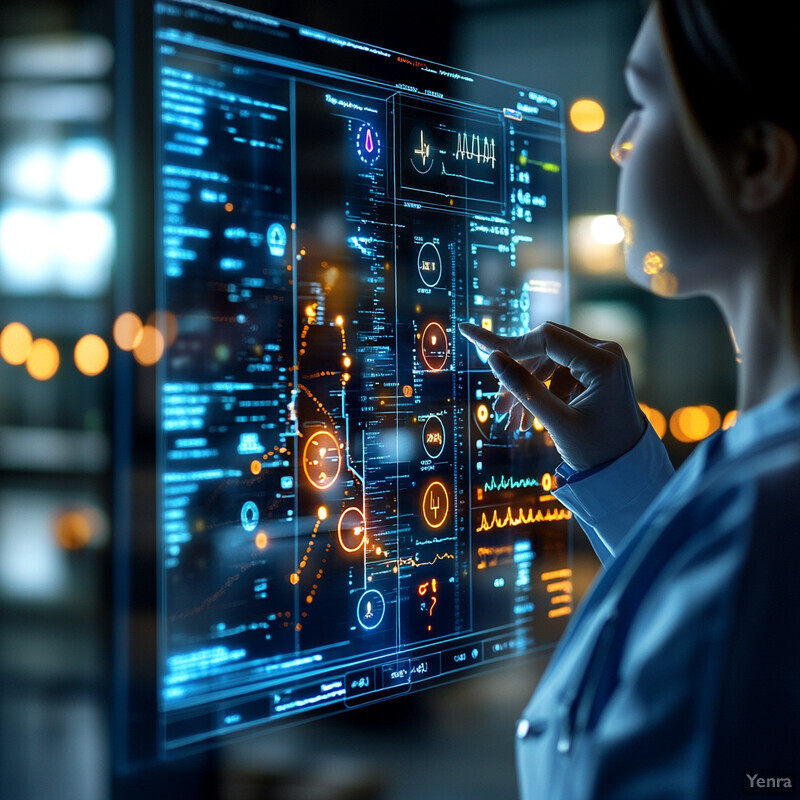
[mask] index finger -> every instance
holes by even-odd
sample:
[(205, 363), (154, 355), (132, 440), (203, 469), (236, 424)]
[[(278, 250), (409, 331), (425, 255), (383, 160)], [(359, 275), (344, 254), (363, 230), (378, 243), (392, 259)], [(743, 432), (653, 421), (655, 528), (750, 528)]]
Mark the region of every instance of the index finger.
[(597, 346), (599, 343), (567, 327), (548, 322), (518, 337), (501, 336), (471, 323), (461, 323), (459, 328), (463, 335), (482, 349), (490, 351), (502, 350), (516, 360), (533, 356), (541, 356), (545, 355), (557, 364), (566, 367), (577, 380), (585, 385), (587, 380), (613, 356), (607, 351)]

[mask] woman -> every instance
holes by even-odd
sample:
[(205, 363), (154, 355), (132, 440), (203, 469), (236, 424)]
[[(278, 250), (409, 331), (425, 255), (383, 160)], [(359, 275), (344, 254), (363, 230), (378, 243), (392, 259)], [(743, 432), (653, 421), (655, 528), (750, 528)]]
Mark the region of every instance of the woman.
[(729, 798), (798, 790), (800, 757), (800, 565), (800, 235), (798, 231), (798, 129), (793, 106), (775, 87), (797, 85), (797, 73), (776, 68), (775, 58), (796, 63), (795, 47), (788, 48), (788, 25), (776, 3), (762, 0), (758, 8), (714, 0), (663, 0), (649, 9), (626, 64), (626, 77), (636, 108), (623, 125), (612, 153), (620, 166), (618, 206), (626, 231), (626, 268), (635, 282), (678, 297), (703, 293), (715, 299), (729, 324), (739, 350), (739, 418), (735, 427), (702, 443), (674, 476), (660, 441), (637, 408), (626, 358), (617, 344), (594, 340), (550, 322), (518, 338), (502, 338), (474, 325), (462, 324), (462, 333), (490, 355), (488, 363), (504, 388), (495, 408), (524, 430), (535, 415), (548, 429), (563, 460), (558, 470), (557, 497), (575, 513), (605, 567), (571, 622), (517, 728), (519, 779), (523, 798)]

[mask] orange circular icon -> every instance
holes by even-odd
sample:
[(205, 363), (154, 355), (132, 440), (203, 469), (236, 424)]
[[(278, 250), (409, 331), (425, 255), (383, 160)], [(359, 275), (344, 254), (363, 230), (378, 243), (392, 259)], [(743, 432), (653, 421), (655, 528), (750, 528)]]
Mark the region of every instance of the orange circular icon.
[(449, 355), (449, 345), (446, 332), (441, 324), (437, 322), (431, 322), (424, 328), (421, 338), (421, 357), (426, 367), (432, 371), (441, 371), (446, 365)]
[(364, 546), (366, 541), (366, 525), (363, 512), (359, 509), (355, 507), (351, 507), (344, 510), (341, 515), (338, 522), (338, 536), (340, 544), (345, 551), (351, 553), (356, 552)]
[(413, 387), (410, 385), (404, 385), (402, 389), (402, 392), (405, 397), (411, 397), (413, 394)]
[(319, 430), (310, 436), (306, 442), (303, 453), (303, 468), (306, 476), (314, 487), (323, 490), (330, 488), (335, 482), (341, 470), (342, 460), (339, 445), (334, 435), (325, 430)]
[(426, 489), (423, 498), (423, 516), (427, 524), (432, 528), (438, 528), (442, 526), (447, 518), (449, 510), (449, 498), (445, 485), (439, 481), (433, 481)]

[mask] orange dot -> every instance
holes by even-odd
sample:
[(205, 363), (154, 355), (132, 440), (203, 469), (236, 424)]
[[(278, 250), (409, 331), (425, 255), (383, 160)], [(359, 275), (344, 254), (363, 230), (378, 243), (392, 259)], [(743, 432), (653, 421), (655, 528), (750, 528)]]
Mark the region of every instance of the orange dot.
[(297, 584), (299, 581), (299, 575), (296, 573), (292, 573), (290, 576), (290, 582), (293, 584)]
[(231, 202), (227, 202), (224, 207), (227, 212), (231, 212), (232, 211), (234, 207), (232, 203)]
[(603, 108), (597, 101), (585, 98), (577, 100), (571, 107), (569, 114), (571, 122), (575, 129), (581, 132), (590, 133), (598, 131), (603, 127), (605, 120), (605, 113)]
[(262, 550), (266, 548), (268, 542), (267, 535), (263, 531), (259, 531), (255, 538), (255, 543), (257, 548)]
[(78, 341), (74, 349), (74, 360), (79, 371), (86, 375), (91, 376), (99, 374), (106, 368), (109, 358), (109, 349), (104, 340), (99, 336), (92, 334), (87, 334)]
[(142, 334), (140, 339), (133, 349), (134, 358), (143, 366), (150, 366), (156, 363), (163, 355), (165, 344), (163, 335), (157, 328), (151, 325), (145, 325), (142, 329)]
[(413, 394), (413, 387), (410, 385), (404, 385), (402, 390), (405, 397), (411, 397)]
[(257, 460), (253, 460), (250, 465), (251, 474), (256, 475), (260, 474), (262, 467), (261, 463)]
[(55, 534), (57, 542), (67, 550), (80, 550), (88, 544), (92, 536), (92, 524), (87, 516), (77, 511), (69, 511), (60, 515), (55, 522)]
[(0, 334), (0, 354), (9, 364), (18, 365), (25, 363), (31, 348), (32, 342), (32, 337), (28, 328), (20, 322), (12, 322), (5, 326)]
[(55, 344), (51, 341), (43, 337), (32, 342), (26, 362), (26, 368), (31, 376), (38, 380), (48, 380), (55, 374), (58, 369), (60, 361), (59, 351)]
[(140, 318), (134, 312), (124, 312), (118, 316), (113, 325), (113, 337), (115, 342), (120, 349), (127, 351), (131, 351), (138, 345), (142, 337), (142, 323)]
[(313, 596), (309, 594), (306, 598), (306, 602), (309, 604), (313, 602)]

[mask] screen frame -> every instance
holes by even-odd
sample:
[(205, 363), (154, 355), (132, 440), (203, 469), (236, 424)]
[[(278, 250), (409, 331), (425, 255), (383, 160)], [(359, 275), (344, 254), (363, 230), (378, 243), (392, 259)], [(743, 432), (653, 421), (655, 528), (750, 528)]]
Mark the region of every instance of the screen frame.
[[(114, 515), (112, 640), (113, 644), (112, 746), (113, 762), (122, 775), (202, 752), (233, 737), (259, 734), (349, 710), (347, 705), (307, 711), (290, 718), (260, 722), (249, 731), (214, 734), (205, 742), (175, 751), (165, 749), (159, 704), (158, 588), (157, 481), (158, 425), (157, 368), (143, 367), (124, 354), (114, 362)], [(155, 194), (155, 113), (154, 4), (147, 3), (147, 14), (132, 0), (116, 3), (116, 105), (118, 257), (114, 286), (114, 316), (133, 309), (143, 320), (158, 305)], [(498, 661), (473, 673), (457, 673), (432, 685), (414, 688), (414, 692), (503, 668), (508, 662)], [(566, 266), (566, 150), (562, 126), (563, 253)], [(548, 654), (554, 643), (519, 658), (537, 659)], [(362, 706), (386, 701), (389, 694), (363, 700)], [(570, 296), (567, 267), (563, 270), (565, 299)], [(257, 10), (256, 4), (238, 1), (235, 6)], [(572, 535), (568, 537), (570, 564), (572, 560)], [(199, 763), (206, 765), (214, 760), (203, 757)]]

